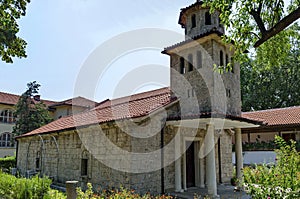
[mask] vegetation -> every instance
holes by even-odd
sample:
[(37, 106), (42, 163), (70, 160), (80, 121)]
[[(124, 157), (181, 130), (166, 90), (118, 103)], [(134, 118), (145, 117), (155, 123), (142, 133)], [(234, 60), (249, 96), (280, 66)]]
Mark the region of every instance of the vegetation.
[(87, 185), (88, 189), (84, 192), (79, 188), (77, 188), (77, 199), (107, 199), (105, 198), (114, 199), (125, 199), (129, 198), (142, 199), (170, 199), (173, 197), (164, 195), (160, 196), (151, 196), (150, 194), (140, 195), (136, 193), (132, 190), (130, 191), (123, 188), (122, 188), (119, 190), (114, 190), (116, 191), (110, 190), (111, 191), (103, 190), (101, 193), (97, 194), (93, 193), (92, 186), (89, 182)]
[(66, 199), (65, 195), (55, 190), (51, 190), (50, 188), (51, 180), (47, 178), (40, 178), (37, 176), (30, 179), (22, 178), (18, 178), (14, 176), (8, 174), (2, 173), (0, 170), (0, 198), (5, 199), (42, 199), (40, 198), (46, 199), (50, 199), (54, 198), (61, 199)]
[[(244, 52), (253, 47), (256, 48), (263, 44), (268, 45), (270, 38), (278, 35), (278, 33), (282, 32), (300, 17), (300, 0), (291, 0), (287, 6), (283, 0), (268, 1), (266, 0), (212, 0), (203, 0), (211, 8), (211, 12), (218, 10), (221, 12), (220, 19), (229, 33), (227, 38), (224, 39), (228, 42), (235, 41), (236, 55), (243, 56)], [(269, 55), (270, 55), (269, 59), (278, 59), (270, 50)], [(280, 50), (277, 46), (271, 46), (270, 44), (269, 48), (277, 51)], [(287, 8), (285, 11), (285, 5)]]
[(15, 125), (13, 131), (14, 134), (19, 135), (29, 132), (42, 126), (48, 123), (52, 120), (51, 116), (50, 116), (46, 106), (42, 101), (38, 101), (33, 99), (34, 95), (38, 94), (39, 89), (40, 85), (36, 83), (36, 81), (27, 84), (27, 89), (21, 96), (16, 106), (15, 116), (16, 114), (17, 116), (17, 120)]
[(275, 140), (277, 145), (279, 146), (279, 149), (275, 150), (277, 155), (277, 161), (275, 165), (260, 165), (255, 167), (254, 169), (250, 168), (244, 168), (244, 183), (246, 190), (251, 196), (253, 199), (268, 198), (276, 199), (277, 198), (300, 198), (300, 153), (296, 151), (295, 142), (291, 140), (289, 145), (280, 137), (276, 136)]
[[(243, 111), (262, 110), (273, 108), (279, 108), (300, 105), (300, 27), (298, 24), (294, 24), (284, 32), (279, 33), (278, 36), (272, 38), (265, 44), (261, 45), (254, 56), (246, 62), (241, 65), (241, 81), (242, 107)], [(270, 46), (279, 46), (274, 50), (270, 49)], [(270, 53), (277, 59), (269, 59)]]
[(16, 166), (16, 158), (17, 157), (13, 156), (12, 157), (0, 158), (0, 168), (2, 171), (9, 172), (11, 168), (15, 168)]
[(11, 64), (13, 62), (12, 58), (16, 56), (20, 58), (26, 57), (25, 49), (27, 43), (21, 38), (16, 35), (19, 31), (19, 27), (17, 21), (19, 19), (26, 14), (26, 7), (30, 0), (1, 0), (0, 3), (0, 57), (3, 59), (1, 60)]

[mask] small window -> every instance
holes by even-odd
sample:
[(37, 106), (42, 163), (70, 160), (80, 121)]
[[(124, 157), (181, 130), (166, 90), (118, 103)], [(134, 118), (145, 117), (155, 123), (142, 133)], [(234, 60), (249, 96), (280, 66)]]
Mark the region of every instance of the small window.
[(211, 25), (211, 15), (208, 10), (205, 14), (205, 25)]
[(231, 59), (231, 72), (234, 73), (234, 60), (232, 56)]
[(221, 49), (220, 54), (220, 66), (224, 66), (224, 62), (223, 51)]
[(181, 74), (185, 74), (185, 61), (183, 57), (181, 57), (180, 60), (180, 72)]
[(229, 99), (231, 96), (231, 90), (230, 89), (226, 89), (226, 95)]
[(194, 55), (190, 54), (188, 56), (189, 65), (188, 69), (190, 69), (187, 71), (191, 72), (189, 71), (193, 71), (193, 56)]
[(229, 63), (229, 58), (227, 53), (226, 56), (226, 67)]
[(192, 23), (191, 27), (194, 28), (196, 27), (196, 16), (194, 13), (191, 18), (191, 25)]
[(12, 136), (12, 134), (7, 132), (6, 133), (2, 133), (0, 136), (0, 147), (13, 147)]
[(197, 66), (198, 68), (202, 68), (202, 55), (201, 51), (197, 51)]
[(40, 151), (38, 151), (36, 155), (36, 162), (35, 163), (36, 169), (38, 172), (41, 168), (40, 167)]
[(86, 158), (82, 159), (81, 160), (81, 176), (87, 176), (88, 174), (88, 159), (84, 159)]

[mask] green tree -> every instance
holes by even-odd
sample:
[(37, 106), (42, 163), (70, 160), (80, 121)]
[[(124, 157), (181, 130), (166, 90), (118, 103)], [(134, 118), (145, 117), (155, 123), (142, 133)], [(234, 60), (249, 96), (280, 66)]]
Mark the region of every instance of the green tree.
[(12, 58), (17, 56), (17, 57), (21, 58), (26, 56), (25, 48), (27, 43), (21, 38), (16, 35), (19, 31), (19, 27), (17, 21), (22, 16), (26, 15), (26, 6), (31, 0), (0, 0), (0, 56), (2, 60), (8, 63), (12, 63), (13, 62)]
[(27, 89), (21, 96), (16, 106), (16, 109), (15, 114), (17, 117), (16, 125), (14, 126), (13, 133), (17, 135), (20, 135), (29, 132), (42, 126), (48, 123), (52, 120), (47, 109), (46, 105), (41, 101), (37, 101), (33, 99), (34, 95), (38, 94), (39, 89), (40, 85), (36, 83), (36, 81), (27, 84)]
[[(274, 108), (279, 108), (298, 105), (300, 104), (300, 25), (295, 24), (283, 32), (282, 32), (272, 38), (266, 43), (262, 44), (251, 59), (241, 65), (241, 81), (242, 103), (242, 107), (243, 111), (260, 110)], [(275, 46), (279, 46), (281, 47), (272, 51), (270, 45)], [(272, 54), (277, 59), (270, 59), (268, 54)]]
[[(284, 0), (211, 0), (204, 0), (205, 4), (211, 7), (211, 11), (218, 10), (221, 12), (220, 17), (222, 23), (228, 31), (228, 37), (224, 38), (228, 42), (235, 41), (236, 59), (243, 60), (247, 57), (243, 53), (253, 47), (257, 48), (264, 43), (269, 43), (269, 39), (281, 32), (294, 22), (300, 17), (300, 0), (291, 0), (289, 6), (284, 5)], [(276, 58), (270, 51), (269, 53), (269, 59)], [(269, 46), (279, 52), (278, 46)], [(286, 6), (288, 10), (284, 10)]]

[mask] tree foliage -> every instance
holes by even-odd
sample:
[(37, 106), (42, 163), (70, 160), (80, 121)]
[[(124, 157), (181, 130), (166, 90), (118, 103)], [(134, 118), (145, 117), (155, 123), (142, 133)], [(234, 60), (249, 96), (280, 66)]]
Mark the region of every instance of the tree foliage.
[(16, 109), (15, 114), (17, 117), (16, 125), (14, 127), (13, 131), (16, 135), (20, 135), (29, 132), (42, 126), (48, 123), (52, 120), (47, 109), (46, 105), (41, 101), (37, 101), (33, 99), (34, 95), (38, 94), (39, 88), (41, 86), (34, 81), (27, 84), (27, 89), (21, 96), (16, 106)]
[[(241, 65), (241, 79), (242, 105), (243, 111), (260, 110), (274, 108), (279, 108), (298, 105), (300, 104), (300, 25), (295, 24), (283, 32), (282, 32), (272, 38), (267, 43), (263, 43), (251, 59)], [(270, 59), (268, 54), (272, 54), (276, 59)], [(278, 45), (278, 48), (273, 49), (271, 48)]]
[[(234, 41), (236, 49), (236, 58), (240, 60), (244, 60), (244, 52), (253, 47), (257, 48), (264, 43), (269, 43), (270, 39), (281, 32), (294, 22), (300, 17), (300, 0), (291, 0), (289, 6), (284, 5), (284, 0), (212, 0), (214, 1), (204, 0), (205, 4), (210, 6), (212, 13), (215, 9), (221, 11), (220, 18), (222, 23), (229, 33), (225, 40), (228, 42)], [(278, 50), (276, 45), (274, 49)], [(286, 6), (288, 10), (284, 10)]]
[(25, 48), (27, 43), (21, 38), (16, 35), (19, 31), (19, 27), (17, 21), (22, 16), (26, 15), (26, 6), (31, 0), (0, 0), (0, 56), (2, 60), (8, 63), (12, 63), (13, 62), (12, 58), (17, 56), (17, 57), (21, 58), (26, 56)]

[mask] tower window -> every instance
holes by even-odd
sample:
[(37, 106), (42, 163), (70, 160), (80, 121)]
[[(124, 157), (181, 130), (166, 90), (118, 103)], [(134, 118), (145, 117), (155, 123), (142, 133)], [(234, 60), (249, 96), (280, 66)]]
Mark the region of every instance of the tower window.
[(193, 56), (194, 55), (190, 54), (188, 56), (189, 65), (188, 69), (189, 73), (191, 71), (193, 71)]
[(231, 90), (230, 89), (226, 89), (226, 95), (229, 99), (231, 96)]
[(221, 49), (220, 54), (220, 66), (224, 66), (224, 60), (223, 51)]
[(226, 67), (229, 63), (229, 58), (227, 53), (226, 56)]
[(194, 28), (196, 27), (196, 16), (194, 13), (191, 17), (191, 25), (192, 23), (191, 27)]
[(205, 25), (211, 25), (211, 15), (208, 10), (205, 14)]
[(201, 51), (197, 51), (197, 66), (198, 68), (202, 68), (202, 55)]
[(181, 57), (180, 60), (180, 74), (185, 74), (185, 61), (183, 57)]

